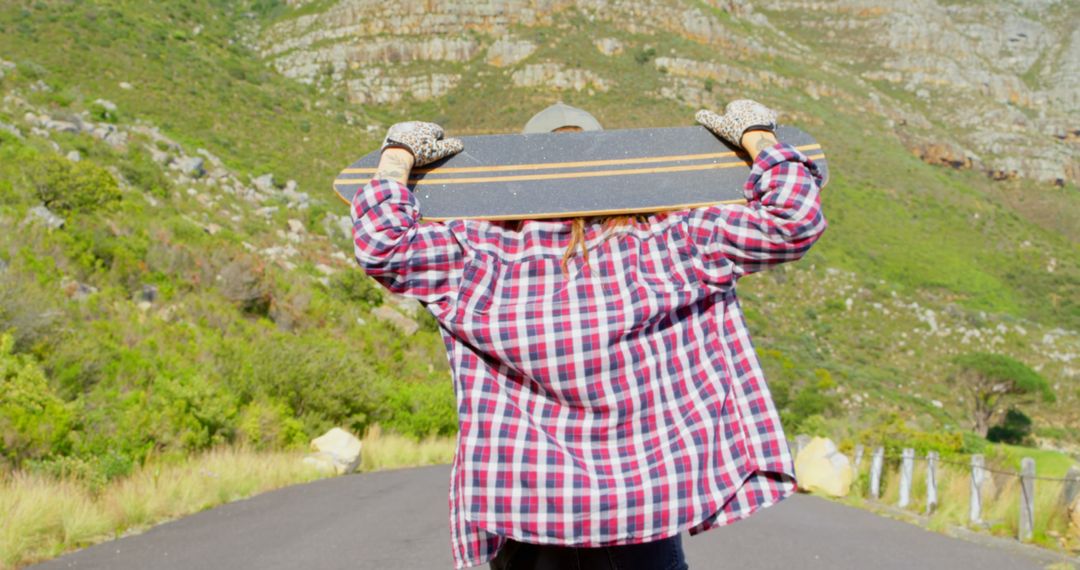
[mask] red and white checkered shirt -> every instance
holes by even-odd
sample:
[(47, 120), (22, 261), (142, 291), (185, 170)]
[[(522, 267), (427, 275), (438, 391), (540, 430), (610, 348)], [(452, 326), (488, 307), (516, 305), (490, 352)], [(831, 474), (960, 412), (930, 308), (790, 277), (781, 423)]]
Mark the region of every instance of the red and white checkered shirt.
[(819, 205), (819, 171), (805, 155), (783, 142), (758, 154), (745, 188), (748, 205), (724, 205), (652, 215), (647, 222), (606, 231), (600, 224), (586, 225), (589, 262), (576, 255), (565, 274), (559, 264), (572, 236), (570, 220), (529, 221), (520, 225), (478, 221), (421, 223), (417, 200), (405, 186), (389, 180), (373, 180), (353, 199), (355, 257), (366, 272), (394, 292), (420, 300), (440, 321), (455, 384), (460, 429), (450, 483), (450, 531), (455, 568), (486, 564), (509, 537), (528, 543), (591, 546), (637, 543), (667, 538), (689, 528), (691, 535), (739, 520), (795, 491), (794, 469), (784, 434), (752, 345), (735, 291), (737, 277), (803, 256), (827, 227)]

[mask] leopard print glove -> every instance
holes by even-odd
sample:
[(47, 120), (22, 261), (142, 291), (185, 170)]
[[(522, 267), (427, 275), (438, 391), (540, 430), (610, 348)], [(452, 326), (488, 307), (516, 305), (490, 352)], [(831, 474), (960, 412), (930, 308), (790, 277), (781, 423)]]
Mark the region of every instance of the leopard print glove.
[(729, 102), (722, 116), (708, 110), (699, 110), (695, 117), (697, 121), (715, 134), (726, 140), (736, 147), (740, 147), (742, 136), (747, 130), (760, 130), (775, 131), (777, 115), (775, 111), (761, 104), (749, 99), (742, 99)]
[(432, 163), (457, 153), (463, 149), (463, 144), (461, 140), (456, 138), (443, 139), (444, 132), (442, 127), (434, 123), (413, 121), (394, 124), (390, 127), (382, 145), (381, 150), (389, 148), (403, 148), (409, 151), (415, 157), (414, 166), (421, 166)]

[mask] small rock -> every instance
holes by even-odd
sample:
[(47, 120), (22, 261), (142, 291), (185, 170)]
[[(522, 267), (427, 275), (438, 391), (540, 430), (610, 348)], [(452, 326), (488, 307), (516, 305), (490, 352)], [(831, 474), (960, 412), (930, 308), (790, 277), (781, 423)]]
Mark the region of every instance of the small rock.
[(336, 273), (335, 269), (327, 265), (320, 263), (315, 266), (316, 270), (325, 275), (328, 276), (332, 275)]
[(179, 171), (186, 176), (196, 179), (203, 177), (206, 173), (204, 166), (204, 159), (200, 157), (191, 157), (185, 156), (176, 160), (171, 166)]
[(337, 219), (337, 224), (344, 237), (349, 240), (353, 240), (353, 222), (349, 216), (342, 216)]
[(273, 193), (277, 190), (273, 174), (271, 173), (256, 178), (252, 180), (252, 183), (258, 191), (266, 194)]
[(220, 232), (222, 228), (218, 225), (213, 223), (209, 223), (203, 228), (206, 233), (212, 236)]
[(120, 82), (118, 85), (121, 89), (126, 90), (131, 90), (133, 89), (133, 85), (127, 82)]
[(310, 457), (313, 461), (309, 462), (305, 458), (305, 463), (311, 464), (315, 462), (321, 463), (328, 462), (332, 465), (336, 474), (344, 474), (352, 472), (359, 466), (361, 459), (362, 442), (352, 434), (343, 429), (335, 427), (311, 442), (312, 448), (318, 452)]
[(77, 150), (73, 150), (68, 152), (66, 156), (67, 159), (72, 162), (80, 162), (81, 158), (80, 154)]
[(376, 317), (379, 321), (387, 322), (396, 328), (406, 336), (411, 336), (419, 330), (419, 325), (416, 321), (385, 305), (375, 308), (372, 312), (372, 316)]
[(254, 214), (261, 216), (268, 217), (272, 215), (278, 211), (278, 207), (274, 206), (268, 206), (255, 210)]
[(49, 119), (45, 122), (44, 127), (50, 130), (67, 133), (79, 133), (81, 129), (76, 123), (65, 121)]
[(289, 219), (287, 222), (290, 232), (296, 234), (305, 233), (306, 229), (304, 224), (299, 220), (293, 219)]
[(602, 38), (595, 41), (594, 44), (599, 51), (605, 55), (610, 56), (618, 55), (623, 52), (624, 46), (622, 42), (615, 38)]
[(940, 409), (943, 408), (943, 404), (941, 401), (935, 400), (931, 400), (931, 404), (935, 407)]
[(22, 139), (23, 137), (22, 133), (16, 126), (0, 121), (0, 131), (6, 132), (13, 135), (17, 138)]
[(61, 282), (60, 287), (67, 297), (73, 300), (78, 301), (84, 300), (89, 296), (98, 292), (97, 288), (65, 277)]
[(116, 104), (110, 101), (98, 98), (92, 103), (103, 108), (110, 113), (114, 113), (118, 111), (118, 108)]
[(4, 259), (0, 258), (0, 273), (5, 273), (9, 265), (8, 264)]
[(65, 220), (54, 213), (44, 206), (37, 206), (29, 210), (26, 221), (33, 221), (35, 220), (43, 222), (49, 229), (58, 229), (63, 228), (65, 224)]
[(156, 302), (160, 293), (155, 285), (144, 284), (141, 291), (138, 295), (138, 299), (143, 302), (152, 303)]

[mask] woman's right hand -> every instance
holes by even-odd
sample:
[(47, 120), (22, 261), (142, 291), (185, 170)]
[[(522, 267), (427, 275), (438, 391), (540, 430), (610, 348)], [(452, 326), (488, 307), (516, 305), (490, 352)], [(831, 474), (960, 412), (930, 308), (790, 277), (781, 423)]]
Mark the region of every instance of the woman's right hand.
[(461, 140), (456, 138), (444, 138), (444, 132), (441, 126), (435, 123), (414, 121), (392, 124), (382, 145), (382, 151), (394, 148), (401, 148), (406, 150), (414, 157), (414, 166), (423, 166), (437, 161), (459, 152), (464, 148)]

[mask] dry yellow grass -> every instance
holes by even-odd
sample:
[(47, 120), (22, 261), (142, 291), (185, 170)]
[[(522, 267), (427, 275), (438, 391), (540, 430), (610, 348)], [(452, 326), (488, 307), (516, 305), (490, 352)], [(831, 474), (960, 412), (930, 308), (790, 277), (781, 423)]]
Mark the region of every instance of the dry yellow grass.
[(382, 432), (378, 426), (373, 426), (365, 436), (363, 441), (362, 462), (360, 467), (361, 471), (372, 471), (384, 469), (451, 463), (455, 452), (456, 439), (448, 437), (431, 437), (419, 441), (400, 435)]
[[(261, 452), (228, 448), (212, 451), (179, 464), (148, 464), (126, 478), (112, 482), (96, 494), (80, 483), (24, 473), (0, 475), (0, 512), (5, 514), (0, 528), (0, 570), (6, 570), (57, 556), (67, 551), (106, 540), (162, 522), (280, 487), (314, 480), (323, 477), (316, 470), (302, 463), (304, 452)], [(382, 432), (376, 426), (365, 436), (361, 469), (366, 471), (443, 463), (452, 461), (455, 443), (452, 438), (431, 438), (421, 441)]]
[[(926, 525), (932, 530), (943, 531), (953, 526), (969, 526), (970, 469), (962, 466), (939, 463), (937, 470), (938, 506), (929, 517)], [(994, 535), (1018, 537), (1020, 486), (1018, 477), (1005, 474), (991, 474), (993, 482), (984, 488), (982, 500), (982, 518)], [(1067, 513), (1061, 502), (1062, 482), (1035, 480), (1035, 523), (1033, 542), (1042, 546), (1057, 549), (1072, 547), (1058, 537), (1067, 537)], [(911, 501), (906, 510), (916, 514), (926, 514), (926, 461), (915, 461), (912, 479)], [(884, 468), (880, 504), (896, 505), (899, 499), (900, 461), (886, 461)], [(864, 477), (856, 479), (867, 486), (854, 488), (851, 504), (860, 505), (859, 497), (869, 497), (868, 483), (869, 461), (864, 461), (859, 471)], [(1009, 469), (997, 467), (1005, 471)]]

